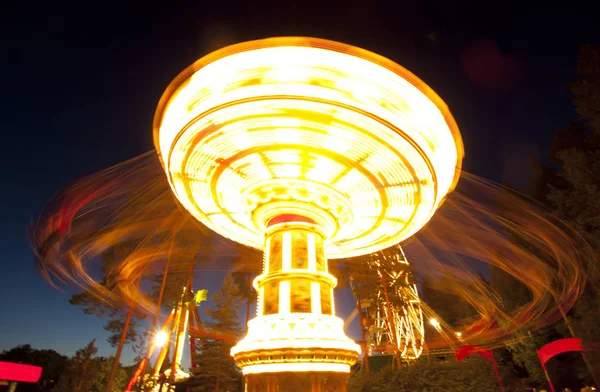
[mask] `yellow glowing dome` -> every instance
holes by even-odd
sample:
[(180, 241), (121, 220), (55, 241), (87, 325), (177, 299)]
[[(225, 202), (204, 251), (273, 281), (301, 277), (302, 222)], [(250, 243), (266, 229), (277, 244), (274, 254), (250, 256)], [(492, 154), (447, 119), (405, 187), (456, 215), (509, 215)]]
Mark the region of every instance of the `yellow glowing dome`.
[(425, 225), (458, 180), (463, 153), (461, 139), (457, 126), (446, 105), (426, 84), (397, 64), (371, 52), (344, 44), (320, 39), (296, 37), (280, 37), (242, 43), (221, 49), (197, 61), (176, 78), (162, 97), (154, 122), (154, 139), (173, 191), (184, 207), (205, 225), (224, 236), (247, 245), (263, 249), (268, 220), (286, 214), (297, 214), (309, 218), (323, 228), (328, 239), (327, 256), (331, 258), (348, 257), (377, 251), (406, 239)]

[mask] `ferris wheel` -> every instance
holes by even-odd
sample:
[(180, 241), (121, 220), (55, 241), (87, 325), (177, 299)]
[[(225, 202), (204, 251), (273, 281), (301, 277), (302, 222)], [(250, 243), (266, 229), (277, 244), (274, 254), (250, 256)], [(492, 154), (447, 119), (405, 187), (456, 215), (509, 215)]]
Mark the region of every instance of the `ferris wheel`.
[(361, 307), (362, 325), (369, 354), (377, 353), (384, 354), (393, 354), (409, 360), (418, 358), (422, 354), (424, 343), (424, 324), (420, 298), (409, 263), (400, 245), (397, 245), (371, 255), (363, 261), (362, 269), (366, 273), (361, 275), (361, 279), (353, 279), (353, 289), (358, 298)]

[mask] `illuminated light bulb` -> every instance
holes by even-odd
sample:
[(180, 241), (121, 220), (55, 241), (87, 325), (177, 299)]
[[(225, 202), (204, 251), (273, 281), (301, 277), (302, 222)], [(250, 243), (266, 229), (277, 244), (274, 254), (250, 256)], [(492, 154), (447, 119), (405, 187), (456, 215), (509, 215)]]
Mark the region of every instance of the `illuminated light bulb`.
[(438, 329), (440, 326), (440, 324), (438, 320), (433, 318), (431, 320), (430, 318), (430, 323), (434, 328)]
[(159, 331), (155, 336), (154, 341), (156, 346), (158, 347), (162, 347), (168, 342), (169, 338), (168, 334), (164, 331)]

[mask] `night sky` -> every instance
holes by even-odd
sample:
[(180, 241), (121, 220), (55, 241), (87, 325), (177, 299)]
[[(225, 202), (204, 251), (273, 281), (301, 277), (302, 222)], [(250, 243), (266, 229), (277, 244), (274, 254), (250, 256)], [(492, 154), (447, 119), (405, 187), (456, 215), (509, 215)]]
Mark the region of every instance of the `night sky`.
[[(526, 6), (524, 2), (483, 2), (461, 6), (451, 2), (357, 1), (336, 2), (318, 1), (294, 2), (243, 2), (197, 0), (191, 3), (166, 2), (161, 6), (152, 3), (66, 2), (13, 2), (2, 11), (0, 69), (2, 73), (3, 94), (1, 123), (3, 183), (0, 195), (1, 214), (0, 261), (0, 351), (21, 344), (31, 344), (35, 348), (51, 348), (68, 355), (97, 337), (101, 355), (109, 356), (115, 351), (108, 346), (102, 321), (67, 303), (74, 290), (54, 291), (35, 271), (33, 256), (26, 237), (26, 226), (55, 192), (76, 179), (153, 149), (151, 125), (156, 104), (169, 82), (194, 60), (215, 49), (235, 42), (281, 35), (305, 35), (342, 41), (369, 49), (400, 63), (425, 81), (447, 102), (461, 129), (466, 152), (464, 167), (467, 171), (498, 181), (505, 177), (525, 182), (528, 153), (544, 160), (552, 135), (575, 117), (567, 82), (573, 81), (579, 43), (598, 41), (599, 35), (594, 14), (588, 6), (577, 9), (566, 6)], [(343, 317), (350, 313), (352, 301), (342, 296), (337, 301), (338, 313)], [(213, 277), (203, 276), (195, 285), (203, 288)], [(131, 364), (132, 354), (126, 349), (122, 361)]]

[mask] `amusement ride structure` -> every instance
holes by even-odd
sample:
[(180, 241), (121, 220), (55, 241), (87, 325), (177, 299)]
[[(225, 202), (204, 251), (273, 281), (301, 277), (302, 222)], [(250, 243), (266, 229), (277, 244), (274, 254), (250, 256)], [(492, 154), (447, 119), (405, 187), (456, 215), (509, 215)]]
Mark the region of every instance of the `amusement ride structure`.
[[(191, 367), (195, 369), (194, 356), (196, 345), (196, 337), (204, 336), (201, 320), (197, 308), (200, 303), (206, 300), (207, 290), (200, 290), (195, 293), (192, 289), (192, 279), (190, 274), (179, 299), (170, 313), (149, 344), (148, 353), (138, 365), (124, 392), (135, 390), (160, 392), (172, 390), (173, 385), (190, 377), (190, 375), (182, 369), (181, 362), (186, 341), (189, 335)], [(150, 366), (150, 359), (157, 350), (156, 362), (150, 369), (150, 373), (146, 373), (146, 368)], [(169, 359), (169, 367), (163, 371), (163, 367), (166, 359)]]
[[(344, 391), (346, 377), (362, 349), (344, 334), (343, 321), (335, 315), (333, 290), (338, 280), (328, 271), (328, 259), (346, 258), (379, 252), (410, 237), (426, 224), (458, 181), (463, 153), (460, 133), (446, 105), (430, 88), (404, 68), (372, 52), (336, 42), (310, 38), (284, 37), (241, 43), (218, 50), (197, 61), (175, 79), (161, 98), (154, 120), (154, 142), (171, 187), (179, 202), (201, 223), (225, 237), (248, 246), (264, 250), (264, 270), (253, 282), (258, 294), (257, 317), (249, 322), (247, 335), (230, 352), (246, 378), (246, 391)], [(392, 310), (376, 307), (376, 320), (393, 333), (387, 338), (407, 356), (418, 357), (424, 339), (417, 291), (404, 268), (394, 269), (375, 256), (369, 265), (382, 281), (382, 295), (388, 294), (403, 278), (410, 288), (393, 294), (406, 299), (405, 304)], [(403, 258), (391, 261), (398, 267), (407, 261)]]
[(360, 276), (351, 276), (351, 281), (353, 292), (359, 306), (352, 316), (358, 313), (364, 334), (366, 355), (377, 353), (394, 355), (399, 363), (402, 359), (411, 360), (418, 358), (423, 351), (424, 340), (425, 336), (423, 314), (417, 287), (412, 274), (409, 263), (400, 245), (396, 245), (385, 250), (368, 255), (367, 259), (360, 267)]

